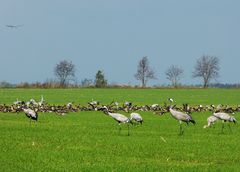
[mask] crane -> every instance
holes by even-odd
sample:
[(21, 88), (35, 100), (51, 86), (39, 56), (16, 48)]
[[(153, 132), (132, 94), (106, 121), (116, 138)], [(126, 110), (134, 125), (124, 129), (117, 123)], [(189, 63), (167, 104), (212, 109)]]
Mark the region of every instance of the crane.
[[(179, 125), (180, 129), (180, 133), (178, 134), (182, 135), (184, 131), (183, 130), (182, 126), (182, 122), (186, 122), (188, 124), (190, 122), (194, 124), (196, 123), (192, 117), (191, 116), (191, 115), (178, 111), (175, 110), (171, 108), (174, 106), (170, 105), (169, 109), (170, 113), (172, 116), (174, 118), (179, 121), (180, 127)], [(172, 97), (171, 99), (168, 100), (172, 103), (173, 101)]]
[(116, 121), (118, 122), (119, 126), (119, 134), (121, 130), (121, 124), (126, 124), (124, 123), (128, 124), (128, 136), (130, 135), (129, 132), (129, 123), (133, 124), (131, 120), (127, 117), (124, 115), (119, 113), (115, 113), (109, 112), (108, 108), (105, 106), (104, 105), (102, 109), (104, 113), (110, 116)]
[(141, 124), (143, 123), (143, 119), (139, 113), (134, 112), (130, 114), (130, 120), (133, 121), (133, 120)]
[(29, 108), (23, 108), (23, 110), (27, 117), (30, 118), (30, 124), (32, 119), (33, 120), (37, 121), (38, 119), (38, 113), (35, 111)]
[(15, 29), (19, 27), (22, 27), (24, 25), (4, 25), (7, 27), (12, 29), (15, 28)]
[(219, 119), (222, 120), (222, 132), (223, 134), (224, 124), (224, 123), (228, 121), (229, 122), (229, 126), (228, 124), (230, 131), (232, 131), (230, 126), (230, 122), (236, 123), (237, 121), (234, 117), (229, 115), (229, 114), (222, 112), (216, 112), (218, 113), (214, 112), (213, 111), (213, 116), (214, 116)]
[(170, 109), (169, 109), (172, 116), (174, 118), (179, 121), (180, 127), (180, 135), (182, 135), (184, 131), (183, 132), (182, 126), (182, 122), (186, 122), (188, 124), (190, 122), (194, 124), (196, 123), (192, 117), (188, 114), (178, 111), (172, 109), (172, 106), (170, 106)]
[(211, 116), (207, 118), (207, 122), (208, 124), (203, 126), (203, 128), (211, 127), (213, 124), (214, 126), (214, 124), (218, 119), (218, 118), (212, 115), (213, 116)]

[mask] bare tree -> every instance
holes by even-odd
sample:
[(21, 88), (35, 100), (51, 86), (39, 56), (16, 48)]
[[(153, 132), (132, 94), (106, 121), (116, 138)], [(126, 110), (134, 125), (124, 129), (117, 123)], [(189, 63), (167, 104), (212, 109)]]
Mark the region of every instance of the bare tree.
[(88, 79), (86, 78), (81, 81), (81, 86), (84, 87), (89, 87), (93, 85), (93, 80), (92, 79)]
[(176, 88), (179, 84), (179, 81), (183, 74), (183, 69), (179, 67), (172, 65), (167, 69), (167, 71), (165, 73), (167, 77), (166, 78), (172, 82), (172, 86)]
[(67, 86), (68, 82), (75, 76), (75, 65), (70, 61), (62, 60), (64, 61), (60, 61), (56, 66), (54, 70), (54, 72), (59, 81), (61, 87), (63, 87)]
[(204, 55), (198, 59), (196, 63), (195, 70), (193, 73), (193, 78), (200, 77), (203, 79), (203, 87), (206, 88), (207, 88), (210, 81), (210, 80), (215, 79), (218, 77), (219, 77), (219, 72), (220, 68), (219, 63), (219, 58), (214, 56)]
[(147, 82), (149, 79), (153, 79), (157, 78), (155, 76), (155, 72), (150, 68), (149, 63), (147, 56), (145, 56), (139, 61), (137, 69), (137, 73), (134, 75), (136, 79), (141, 81), (142, 87), (145, 87), (147, 83)]

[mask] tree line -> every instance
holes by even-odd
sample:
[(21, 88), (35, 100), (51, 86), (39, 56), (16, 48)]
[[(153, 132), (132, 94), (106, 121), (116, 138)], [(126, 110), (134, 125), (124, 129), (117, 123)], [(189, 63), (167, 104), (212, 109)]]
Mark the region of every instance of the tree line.
[[(219, 77), (219, 72), (220, 68), (219, 63), (219, 58), (214, 56), (204, 55), (197, 59), (192, 76), (194, 78), (202, 78), (203, 83), (203, 87), (206, 88), (209, 86), (210, 81)], [(70, 61), (63, 60), (55, 66), (55, 76), (57, 77), (61, 87), (66, 87), (69, 83), (69, 81), (73, 79), (75, 75), (75, 65)], [(135, 79), (141, 81), (141, 87), (146, 87), (149, 80), (156, 79), (156, 75), (154, 71), (150, 66), (148, 57), (144, 56), (138, 62), (136, 74), (134, 75)], [(176, 65), (172, 65), (165, 71), (166, 78), (172, 83), (172, 87), (176, 88), (180, 86), (180, 81), (184, 73), (184, 70)], [(89, 86), (93, 85), (96, 87), (107, 87), (107, 81), (105, 78), (103, 71), (100, 70), (96, 72), (94, 83), (91, 79), (86, 79), (82, 80), (82, 86)]]
[[(95, 76), (94, 80), (85, 78), (81, 81), (80, 85), (76, 81), (75, 75), (76, 69), (75, 65), (71, 61), (63, 60), (56, 64), (54, 68), (54, 74), (56, 78), (55, 80), (48, 80), (43, 83), (38, 82), (30, 84), (26, 82), (21, 83), (16, 85), (13, 85), (7, 82), (0, 82), (0, 87), (5, 87), (36, 88), (55, 88), (76, 87), (95, 87), (99, 88), (106, 87), (122, 87), (117, 85), (109, 85), (102, 70), (98, 70)], [(239, 87), (239, 85), (223, 84), (214, 84), (209, 83), (213, 80), (218, 78), (219, 76), (220, 67), (219, 62), (219, 58), (215, 56), (204, 55), (197, 59), (192, 74), (193, 78), (202, 78), (202, 87), (204, 88), (217, 86), (215, 87), (223, 87), (227, 88), (232, 87)], [(134, 78), (140, 82), (142, 88), (146, 87), (149, 80), (157, 79), (156, 74), (152, 68), (151, 68), (149, 60), (147, 56), (144, 56), (138, 61), (136, 74), (134, 74)], [(177, 88), (182, 86), (180, 81), (184, 74), (184, 70), (180, 67), (174, 64), (169, 66), (165, 72), (166, 77), (170, 82), (172, 88)], [(122, 86), (125, 87), (132, 87), (130, 86)]]

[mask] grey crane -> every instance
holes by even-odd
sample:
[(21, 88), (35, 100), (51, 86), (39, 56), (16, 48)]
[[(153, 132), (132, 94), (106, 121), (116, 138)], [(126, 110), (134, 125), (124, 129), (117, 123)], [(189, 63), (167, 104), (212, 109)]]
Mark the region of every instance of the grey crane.
[(134, 112), (130, 114), (130, 120), (132, 121), (136, 121), (138, 123), (142, 124), (143, 123), (143, 119), (139, 113)]
[[(214, 116), (219, 119), (222, 120), (222, 133), (224, 128), (224, 123), (228, 121), (229, 122), (230, 122), (236, 123), (237, 121), (234, 117), (229, 115), (229, 114), (222, 112), (216, 112), (218, 113), (214, 112), (213, 111), (213, 116)], [(231, 132), (232, 132), (231, 127), (230, 128), (230, 123), (229, 124), (229, 125), (228, 125)]]
[(27, 117), (30, 118), (30, 124), (32, 119), (33, 120), (37, 121), (38, 119), (38, 113), (35, 111), (29, 108), (25, 108), (24, 106), (23, 110)]
[(119, 113), (115, 113), (109, 112), (108, 108), (107, 108), (105, 105), (102, 109), (104, 113), (110, 116), (116, 121), (118, 122), (119, 126), (119, 133), (120, 135), (121, 128), (121, 124), (126, 124), (124, 123), (128, 124), (128, 136), (130, 135), (129, 132), (129, 123), (133, 124), (131, 120), (127, 117), (124, 115)]
[(196, 123), (192, 117), (188, 114), (178, 111), (177, 111), (173, 109), (172, 110), (172, 106), (170, 106), (169, 110), (173, 118), (174, 118), (179, 121), (180, 127), (180, 135), (182, 135), (184, 131), (183, 130), (182, 126), (182, 122), (186, 122), (188, 124), (190, 122), (194, 124)]
[[(179, 125), (180, 129), (180, 133), (178, 134), (182, 135), (184, 131), (183, 130), (182, 126), (182, 122), (186, 122), (188, 124), (190, 122), (194, 124), (196, 123), (194, 119), (189, 114), (174, 110), (172, 105), (170, 105), (169, 110), (172, 117), (179, 121), (180, 127)], [(174, 102), (172, 98), (169, 98), (170, 103), (173, 103)]]
[(208, 117), (207, 120), (207, 125), (204, 125), (203, 128), (211, 127), (211, 126), (215, 124), (215, 123), (218, 119), (218, 118), (212, 115), (213, 116)]

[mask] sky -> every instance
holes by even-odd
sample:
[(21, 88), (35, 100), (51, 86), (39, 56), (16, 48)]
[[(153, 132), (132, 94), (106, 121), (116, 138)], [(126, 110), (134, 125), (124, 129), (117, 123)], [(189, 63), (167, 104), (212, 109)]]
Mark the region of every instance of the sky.
[[(185, 71), (180, 83), (187, 84), (202, 84), (201, 78), (192, 78), (192, 74), (197, 59), (203, 55), (217, 56), (220, 60), (220, 77), (214, 82), (227, 83), (240, 83), (239, 71), (240, 57), (240, 0), (234, 0), (129, 0), (43, 0), (39, 1), (27, 0), (0, 0), (0, 81), (5, 81), (13, 83), (26, 82), (44, 82), (48, 79), (54, 79), (54, 67), (62, 60), (72, 61), (76, 68), (76, 77), (79, 82), (85, 78), (94, 79), (97, 70), (103, 70), (108, 83), (129, 84), (135, 85), (140, 83), (134, 78), (139, 60), (144, 56), (148, 56), (150, 65), (156, 74), (157, 79), (149, 81), (148, 85), (158, 85), (171, 83), (166, 79), (165, 72), (170, 65), (177, 65)], [(17, 28), (9, 28), (5, 25), (23, 25)]]

